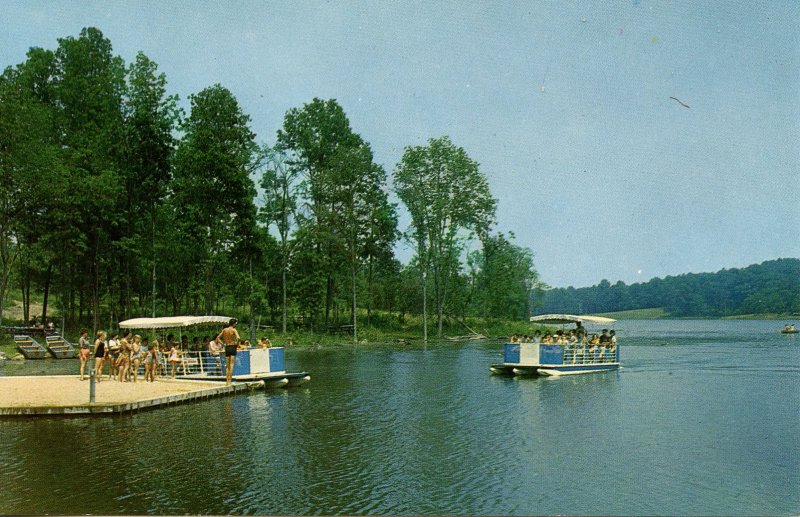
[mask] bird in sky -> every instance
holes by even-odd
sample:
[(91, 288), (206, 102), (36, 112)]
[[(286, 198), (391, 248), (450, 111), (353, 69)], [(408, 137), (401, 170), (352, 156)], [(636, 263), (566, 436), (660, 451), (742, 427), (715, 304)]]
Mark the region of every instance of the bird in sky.
[(686, 108), (690, 108), (690, 106), (686, 104), (677, 98), (673, 96), (671, 96), (670, 99), (672, 99), (676, 101), (684, 107)]

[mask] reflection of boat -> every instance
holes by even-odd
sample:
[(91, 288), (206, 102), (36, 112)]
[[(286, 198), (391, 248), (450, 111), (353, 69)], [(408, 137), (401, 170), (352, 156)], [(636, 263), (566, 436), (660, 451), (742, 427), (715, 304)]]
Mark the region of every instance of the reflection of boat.
[[(620, 350), (615, 341), (592, 345), (582, 340), (578, 342), (563, 344), (551, 344), (534, 342), (528, 343), (505, 343), (504, 348), (504, 356), (503, 363), (490, 365), (491, 373), (522, 375), (565, 375), (589, 373), (617, 370), (620, 368)], [(529, 318), (531, 322), (546, 324), (575, 324), (579, 334), (585, 324), (594, 325), (610, 325), (616, 321), (612, 319), (594, 316), (580, 316), (561, 314), (548, 314)]]
[[(272, 347), (270, 348), (254, 348), (237, 351), (232, 377), (233, 381), (263, 381), (266, 388), (275, 388), (289, 386), (298, 386), (310, 380), (310, 376), (306, 372), (290, 373), (285, 372), (284, 347)], [(176, 369), (176, 374), (191, 380), (225, 381), (226, 357), (222, 354), (213, 354), (209, 351), (182, 351), (180, 362)], [(180, 316), (176, 317), (148, 318), (138, 318), (120, 322), (120, 328), (161, 330), (175, 327), (180, 333), (182, 328), (201, 326), (214, 326), (227, 325), (231, 318), (221, 316)], [(167, 372), (167, 354), (163, 354), (162, 365)]]
[(784, 326), (784, 327), (780, 332), (784, 334), (795, 334), (799, 332), (795, 325), (793, 324), (788, 324)]

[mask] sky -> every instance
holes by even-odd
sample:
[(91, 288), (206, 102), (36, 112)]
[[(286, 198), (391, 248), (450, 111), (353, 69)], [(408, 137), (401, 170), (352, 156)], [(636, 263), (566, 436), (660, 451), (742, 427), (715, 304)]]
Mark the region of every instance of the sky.
[[(4, 0), (0, 6), (0, 68), (21, 63), (30, 47), (56, 49), (58, 37), (77, 36), (83, 27), (96, 26), (111, 40), (115, 53), (130, 64), (139, 50), (156, 62), (187, 110), (188, 96), (218, 82), (234, 92), (260, 143), (273, 143), (286, 111), (317, 98), (334, 98), (343, 106), (353, 129), (372, 145), (376, 160), (391, 174), (406, 148), (446, 134), (479, 163), (498, 202), (496, 231), (515, 234), (515, 243), (530, 248), (541, 280), (552, 287), (595, 285), (602, 279), (632, 283), (670, 275), (735, 268), (781, 257), (800, 257), (800, 5), (797, 1), (652, 2), (645, 0), (594, 3), (554, 1), (461, 2), (319, 1), (286, 2), (200, 1), (45, 2)], [(396, 253), (405, 262), (412, 256), (412, 245), (400, 243)], [(399, 229), (406, 230), (410, 219), (402, 212)]]

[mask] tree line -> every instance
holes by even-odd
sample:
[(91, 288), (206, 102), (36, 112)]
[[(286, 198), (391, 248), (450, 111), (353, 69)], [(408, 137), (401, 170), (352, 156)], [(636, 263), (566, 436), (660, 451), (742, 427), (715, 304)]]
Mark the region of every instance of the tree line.
[[(538, 279), (530, 251), (513, 243), (514, 235), (494, 231), (496, 202), (478, 164), (447, 137), (431, 138), (425, 146), (407, 146), (393, 173), (394, 193), (411, 216), (411, 227), (401, 230), (386, 170), (375, 159), (369, 143), (353, 129), (338, 101), (316, 99), (287, 111), (273, 142), (261, 143), (250, 127), (250, 119), (229, 89), (217, 83), (189, 96), (188, 114), (167, 90), (167, 78), (143, 52), (129, 64), (113, 53), (111, 42), (96, 28), (85, 28), (78, 37), (59, 38), (56, 50), (30, 48), (25, 62), (6, 68), (0, 78), (0, 315), (13, 290), (21, 295), (24, 320), (29, 320), (32, 296), (43, 300), (42, 318), (55, 306), (70, 328), (85, 324), (94, 328), (135, 316), (230, 313), (279, 327), (321, 329), (347, 321), (357, 339), (360, 312), (367, 326), (376, 310), (434, 316), (439, 337), (445, 317), (526, 318)], [(393, 252), (400, 238), (412, 243), (417, 253), (404, 265)]]
[(650, 308), (662, 308), (672, 317), (719, 317), (752, 314), (800, 314), (800, 259), (787, 258), (769, 261), (739, 269), (724, 269), (715, 273), (686, 274), (653, 279), (645, 283), (626, 284), (620, 281), (612, 285), (605, 279), (595, 286), (576, 289), (572, 287), (547, 290), (543, 295), (541, 311), (545, 313), (601, 313)]

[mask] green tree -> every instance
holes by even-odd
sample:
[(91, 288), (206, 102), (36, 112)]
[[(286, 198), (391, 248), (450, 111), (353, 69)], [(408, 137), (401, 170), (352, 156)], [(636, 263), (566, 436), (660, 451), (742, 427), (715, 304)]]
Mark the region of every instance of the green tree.
[[(339, 191), (335, 175), (344, 158), (348, 156), (352, 149), (356, 149), (364, 143), (352, 130), (342, 107), (334, 99), (326, 100), (315, 98), (301, 108), (292, 108), (285, 114), (283, 127), (277, 133), (276, 149), (287, 154), (289, 165), (297, 170), (302, 178), (301, 186), (307, 209), (300, 220), (305, 229), (304, 236), (317, 251), (320, 269), (312, 270), (293, 269), (294, 274), (307, 275), (324, 274), (325, 323), (328, 324), (335, 297), (338, 271), (347, 263), (336, 228), (342, 216), (341, 200), (337, 199)], [(318, 283), (304, 280), (303, 284), (308, 288)], [(309, 291), (304, 291), (306, 296), (310, 295)]]
[[(173, 133), (179, 120), (180, 112), (177, 106), (177, 96), (167, 96), (165, 75), (158, 72), (158, 65), (140, 51), (127, 71), (128, 88), (124, 107), (125, 119), (125, 159), (126, 233), (131, 242), (126, 248), (143, 250), (141, 254), (123, 253), (124, 259), (123, 263), (129, 266), (133, 258), (146, 256), (143, 249), (150, 248), (150, 260), (138, 261), (149, 266), (147, 271), (141, 268), (142, 277), (150, 276), (151, 294), (151, 315), (156, 316), (156, 231), (157, 207), (166, 197), (171, 178), (171, 160), (176, 144)], [(129, 277), (126, 286), (132, 281)]]
[(417, 244), (423, 275), (422, 286), (426, 285), (426, 277), (429, 271), (432, 277), (437, 315), (437, 336), (442, 336), (442, 320), (450, 279), (454, 275), (453, 264), (458, 262), (459, 242), (465, 231), (471, 231), (483, 239), (494, 219), (496, 201), (491, 195), (487, 180), (480, 171), (477, 163), (471, 159), (463, 149), (454, 145), (447, 136), (429, 140), (427, 147), (407, 147), (396, 169), (394, 181), (398, 195), (406, 206), (412, 218), (413, 237)]
[(287, 276), (291, 257), (296, 241), (290, 238), (296, 227), (298, 219), (297, 213), (298, 195), (298, 169), (290, 165), (284, 153), (274, 149), (267, 149), (265, 153), (267, 159), (260, 185), (263, 190), (263, 201), (260, 213), (261, 220), (269, 227), (274, 227), (278, 234), (278, 240), (281, 262), (281, 328), (284, 334), (287, 330), (288, 305), (287, 292)]
[(222, 268), (223, 261), (241, 257), (242, 248), (253, 239), (256, 212), (254, 203), (255, 189), (250, 173), (257, 167), (257, 148), (252, 131), (248, 127), (249, 120), (230, 91), (220, 85), (214, 85), (190, 97), (191, 112), (181, 127), (185, 134), (176, 151), (173, 187), (173, 199), (176, 209), (177, 224), (181, 225), (181, 232), (191, 244), (194, 257), (188, 264), (202, 264), (202, 278), (178, 278), (178, 282), (200, 282), (203, 287), (204, 309), (209, 314), (214, 311), (215, 297), (221, 286), (215, 271)]
[(472, 300), (475, 312), (483, 317), (518, 319), (526, 319), (530, 314), (530, 293), (538, 286), (538, 275), (535, 269), (531, 250), (512, 243), (513, 233), (507, 238), (501, 233), (487, 237), (484, 241), (482, 249), (471, 253), (470, 261), (477, 270), (474, 274), (475, 294)]

